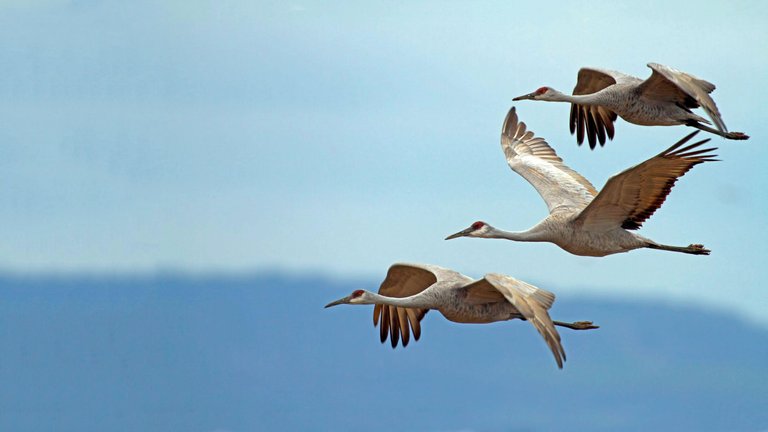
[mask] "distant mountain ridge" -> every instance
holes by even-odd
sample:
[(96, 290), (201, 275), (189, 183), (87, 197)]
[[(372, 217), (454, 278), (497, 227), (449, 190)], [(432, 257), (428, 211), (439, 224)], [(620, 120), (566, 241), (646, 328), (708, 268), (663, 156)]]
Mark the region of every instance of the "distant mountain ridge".
[(360, 287), (359, 283), (272, 274), (196, 277), (167, 274), (157, 276), (0, 276), (0, 430), (221, 431), (317, 430), (488, 431), (643, 431), (652, 430), (759, 431), (768, 429), (768, 331), (729, 316), (687, 307), (595, 298), (557, 300), (551, 314), (558, 320), (594, 320), (602, 329), (590, 332), (560, 331), (569, 360), (561, 372), (531, 325), (518, 321), (480, 325), (459, 325), (445, 321), (437, 312), (426, 315), (421, 340), (397, 351), (379, 343), (370, 307), (354, 306), (323, 310), (323, 305)]

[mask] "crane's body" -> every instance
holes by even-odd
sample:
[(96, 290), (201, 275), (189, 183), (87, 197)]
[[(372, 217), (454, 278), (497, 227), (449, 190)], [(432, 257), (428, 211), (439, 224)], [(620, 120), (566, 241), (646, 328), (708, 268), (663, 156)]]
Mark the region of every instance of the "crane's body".
[(642, 80), (636, 79), (635, 80), (612, 85), (592, 94), (580, 96), (574, 96), (563, 95), (562, 101), (581, 105), (605, 107), (629, 123), (646, 126), (671, 126), (684, 124), (689, 121), (709, 123), (709, 121), (676, 104), (671, 104), (660, 100), (644, 98), (639, 89)]
[[(580, 68), (577, 82), (572, 95), (567, 95), (549, 87), (542, 87), (531, 93), (517, 97), (512, 100), (534, 100), (571, 103), (570, 128), (572, 134), (577, 133), (577, 143), (582, 144), (586, 133), (591, 148), (595, 148), (597, 142), (604, 146), (606, 138), (612, 139), (614, 135), (613, 123), (618, 116), (630, 123), (647, 126), (664, 126), (685, 125), (716, 134), (728, 139), (742, 140), (750, 138), (742, 132), (728, 132), (715, 103), (709, 95), (716, 88), (713, 84), (676, 69), (655, 63), (648, 63), (653, 72), (648, 79), (644, 80), (615, 71), (595, 68)], [(702, 107), (712, 122), (693, 113), (692, 109)], [(706, 125), (714, 123), (715, 129)]]
[(447, 319), (454, 322), (479, 324), (518, 319), (530, 321), (540, 333), (552, 352), (561, 369), (565, 356), (555, 325), (578, 330), (598, 328), (587, 321), (571, 323), (552, 321), (547, 311), (552, 305), (555, 298), (554, 294), (508, 276), (494, 273), (488, 274), (482, 279), (476, 280), (455, 271), (434, 265), (397, 263), (391, 266), (377, 294), (364, 290), (356, 290), (351, 295), (330, 303), (326, 307), (342, 304), (374, 304), (374, 325), (380, 325), (380, 336), (382, 344), (389, 338), (394, 349), (401, 339), (403, 347), (408, 345), (411, 331), (417, 341), (421, 332), (420, 321), (429, 310), (437, 310)]
[(588, 180), (564, 164), (543, 138), (537, 137), (520, 122), (513, 106), (506, 117), (502, 131), (502, 148), (510, 168), (532, 184), (547, 204), (550, 214), (538, 224), (526, 231), (513, 232), (497, 229), (479, 220), (468, 228), (445, 238), (450, 239), (464, 236), (534, 242), (550, 242), (575, 255), (602, 256), (643, 248), (649, 248), (702, 255), (710, 254), (708, 250), (698, 243), (683, 247), (660, 244), (630, 231), (639, 228), (663, 203), (677, 179), (697, 164), (715, 160), (710, 152), (714, 148), (700, 149), (705, 140), (683, 147), (697, 132), (692, 133), (662, 153), (609, 179), (602, 191), (598, 192)]
[(430, 308), (437, 310), (448, 320), (456, 323), (481, 324), (518, 319), (525, 319), (523, 315), (508, 301), (474, 304), (467, 301), (468, 293), (465, 287), (476, 280), (464, 276), (462, 280), (456, 279), (440, 287), (432, 286), (429, 294), (434, 306)]
[(462, 288), (475, 280), (470, 279), (466, 282), (455, 281), (440, 287), (433, 287), (432, 293), (425, 293), (422, 299), (429, 302), (429, 309), (439, 311), (447, 320), (458, 323), (471, 324), (481, 324), (518, 319), (524, 319), (523, 315), (510, 303), (505, 301), (501, 302), (477, 304), (470, 304), (465, 302), (468, 293)]
[(551, 214), (527, 231), (521, 232), (509, 232), (494, 228), (486, 234), (485, 238), (497, 238), (511, 240), (533, 242), (549, 242), (574, 255), (600, 257), (617, 253), (621, 253), (640, 248), (658, 246), (655, 242), (642, 236), (628, 231), (620, 227), (615, 227), (605, 231), (597, 231), (585, 230), (578, 221), (578, 212), (560, 211)]
[[(472, 304), (466, 302), (467, 294), (465, 287), (476, 280), (461, 274), (456, 273), (440, 279), (428, 288), (415, 295), (402, 298), (382, 296), (368, 291), (365, 296), (372, 302), (364, 304), (376, 304), (392, 306), (402, 308), (420, 308), (428, 310), (437, 310), (448, 320), (456, 323), (479, 324), (516, 319), (524, 319), (523, 315), (510, 303), (506, 301), (502, 301), (490, 303)], [(436, 266), (429, 266), (433, 271)]]

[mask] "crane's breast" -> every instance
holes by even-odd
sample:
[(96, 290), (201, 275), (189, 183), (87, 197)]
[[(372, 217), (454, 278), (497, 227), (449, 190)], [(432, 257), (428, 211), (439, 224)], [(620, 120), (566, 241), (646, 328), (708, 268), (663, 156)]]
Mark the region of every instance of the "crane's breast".
[(509, 320), (520, 313), (510, 303), (506, 302), (496, 302), (498, 303), (476, 304), (473, 305), (465, 303), (441, 307), (439, 310), (449, 321), (460, 323), (478, 323), (478, 324)]

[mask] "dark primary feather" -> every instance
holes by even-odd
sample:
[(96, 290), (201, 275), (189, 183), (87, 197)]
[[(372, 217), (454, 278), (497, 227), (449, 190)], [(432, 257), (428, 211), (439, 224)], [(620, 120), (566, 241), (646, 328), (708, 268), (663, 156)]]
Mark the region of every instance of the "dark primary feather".
[(630, 230), (638, 229), (665, 201), (676, 181), (696, 165), (705, 162), (717, 160), (714, 154), (710, 154), (715, 148), (698, 148), (710, 139), (706, 139), (684, 147), (682, 146), (699, 132), (697, 131), (690, 134), (663, 152), (610, 178), (605, 186), (595, 198), (579, 215), (577, 219), (587, 227), (609, 229), (617, 225)]
[[(402, 342), (403, 347), (407, 346), (410, 340), (410, 333), (418, 341), (421, 335), (420, 322), (429, 310), (427, 309), (407, 308), (376, 304), (373, 313), (374, 326), (380, 325), (380, 339), (383, 344), (389, 338), (393, 348), (397, 348), (398, 340)], [(379, 294), (391, 297), (406, 297), (420, 293), (437, 281), (437, 277), (431, 272), (425, 269), (406, 265), (396, 264), (391, 266), (385, 279), (380, 286)]]
[(577, 142), (580, 146), (584, 141), (586, 128), (586, 135), (591, 149), (595, 148), (598, 142), (602, 146), (606, 143), (606, 138), (613, 139), (615, 130), (613, 123), (617, 118), (617, 114), (603, 107), (572, 104), (570, 116), (570, 131), (572, 135), (576, 132), (577, 138)]
[(414, 340), (418, 341), (421, 335), (420, 322), (429, 310), (427, 309), (406, 308), (376, 304), (374, 307), (374, 326), (380, 325), (380, 339), (383, 344), (389, 339), (393, 348), (397, 348), (398, 340), (402, 341), (402, 346), (406, 347), (410, 340), (410, 335), (412, 332)]
[[(591, 149), (595, 148), (598, 141), (602, 147), (606, 141), (606, 137), (613, 140), (614, 132), (613, 122), (618, 118), (615, 113), (603, 107), (572, 104), (570, 114), (570, 131), (572, 135), (576, 133), (579, 146), (584, 142), (585, 132)], [(572, 95), (582, 95), (595, 93), (617, 83), (615, 79), (602, 71), (590, 68), (583, 68), (579, 70), (577, 83), (573, 91)]]
[(672, 147), (657, 156), (667, 159), (676, 159), (682, 162), (675, 170), (675, 176), (667, 179), (664, 183), (662, 187), (655, 191), (654, 197), (652, 194), (650, 199), (645, 199), (641, 195), (636, 199), (637, 205), (635, 210), (622, 224), (622, 228), (633, 230), (639, 229), (644, 222), (663, 204), (670, 193), (677, 180), (689, 171), (695, 166), (701, 163), (711, 161), (717, 161), (715, 154), (705, 154), (717, 149), (711, 148), (698, 149), (702, 144), (707, 143), (711, 139), (706, 139), (687, 146), (683, 148), (679, 148), (699, 132), (697, 131), (690, 134), (677, 143)]

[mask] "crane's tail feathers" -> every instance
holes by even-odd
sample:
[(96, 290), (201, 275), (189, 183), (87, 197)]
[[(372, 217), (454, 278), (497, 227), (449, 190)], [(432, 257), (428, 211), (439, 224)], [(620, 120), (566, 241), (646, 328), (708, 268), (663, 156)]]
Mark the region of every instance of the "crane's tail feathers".
[(600, 327), (594, 324), (590, 321), (579, 321), (571, 323), (556, 321), (552, 321), (555, 325), (569, 328), (575, 330), (584, 330), (597, 329)]
[(698, 255), (709, 255), (711, 251), (700, 244), (692, 244), (686, 247), (671, 246), (652, 243), (649, 243), (646, 247), (650, 248), (691, 254)]

